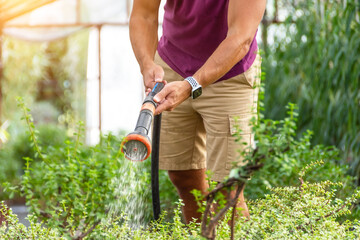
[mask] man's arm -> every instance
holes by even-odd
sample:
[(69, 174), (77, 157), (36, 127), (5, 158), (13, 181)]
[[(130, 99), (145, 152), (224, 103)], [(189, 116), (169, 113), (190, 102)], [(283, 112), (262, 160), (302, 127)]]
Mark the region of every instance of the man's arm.
[[(246, 55), (249, 50), (251, 43), (265, 11), (266, 4), (266, 0), (230, 0), (228, 10), (228, 32), (227, 36), (200, 69), (194, 74), (194, 77), (204, 88), (217, 80), (227, 73), (230, 69)], [(156, 114), (158, 114), (165, 110), (172, 110), (183, 101), (190, 96), (191, 86), (185, 81), (168, 83), (161, 92), (155, 96), (154, 100), (161, 103), (156, 110)]]
[(130, 38), (133, 50), (140, 67), (144, 79), (144, 83), (146, 88), (152, 88), (155, 83), (155, 79), (162, 80), (164, 73), (162, 68), (154, 63), (154, 56), (157, 48), (158, 40), (158, 15), (159, 7), (161, 0), (134, 0), (132, 12), (130, 18), (129, 29), (130, 27)]
[(256, 32), (264, 13), (266, 4), (266, 0), (230, 0), (228, 10), (228, 31), (227, 36), (201, 68), (193, 75), (204, 88), (220, 78), (224, 75), (247, 54)]

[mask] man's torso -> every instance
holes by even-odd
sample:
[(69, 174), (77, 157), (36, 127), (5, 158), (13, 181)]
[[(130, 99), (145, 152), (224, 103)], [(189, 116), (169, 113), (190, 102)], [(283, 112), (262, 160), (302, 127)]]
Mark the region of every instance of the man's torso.
[[(228, 6), (228, 0), (167, 0), (165, 7), (165, 11), (163, 23), (163, 34), (159, 42), (158, 49), (159, 54), (167, 64), (183, 77), (191, 76), (200, 68), (225, 38), (228, 30), (227, 20)], [(245, 72), (252, 64), (256, 57), (257, 45), (256, 38), (254, 38), (249, 51), (247, 55), (219, 80), (224, 80)]]

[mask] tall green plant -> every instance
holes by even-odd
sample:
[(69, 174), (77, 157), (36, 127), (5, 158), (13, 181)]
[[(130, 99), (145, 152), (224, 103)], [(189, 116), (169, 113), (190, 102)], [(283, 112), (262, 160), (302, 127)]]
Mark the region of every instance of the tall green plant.
[[(129, 217), (127, 223), (134, 227), (138, 227), (149, 222), (152, 217), (150, 182), (150, 159), (143, 164), (134, 163), (125, 159), (119, 148), (122, 139), (112, 135), (102, 136), (99, 144), (95, 146), (84, 146), (82, 142), (84, 135), (83, 123), (78, 124), (78, 129), (73, 138), (64, 138), (65, 142), (61, 144), (54, 140), (47, 145), (40, 141), (43, 134), (38, 132), (31, 115), (23, 100), (19, 97), (18, 104), (23, 113), (28, 130), (28, 137), (33, 151), (27, 149), (25, 159), (25, 168), (19, 188), (8, 183), (2, 184), (6, 191), (11, 194), (20, 192), (26, 199), (26, 204), (29, 208), (30, 213), (50, 228), (56, 229), (66, 238), (79, 239), (88, 236), (99, 227), (100, 223), (114, 216), (124, 213)], [(177, 195), (169, 180), (165, 181), (166, 173), (161, 171), (160, 176), (162, 180), (161, 193), (163, 211), (171, 207), (170, 214), (175, 206), (173, 200)]]
[(33, 158), (25, 157), (26, 162), (25, 171), (22, 177), (21, 190), (26, 199), (26, 203), (32, 213), (49, 227), (58, 229), (63, 235), (76, 239), (81, 239), (91, 233), (100, 223), (100, 222), (108, 217), (111, 206), (117, 203), (115, 191), (118, 186), (115, 181), (120, 167), (120, 160), (122, 156), (118, 148), (120, 142), (110, 135), (98, 145), (94, 147), (88, 147), (82, 146), (83, 126), (80, 122), (74, 141), (66, 140), (66, 147), (62, 146), (44, 149), (39, 143), (37, 133), (29, 111), (21, 99), (19, 99), (19, 105), (24, 113), (24, 118), (27, 124), (31, 141), (35, 152), (34, 156), (42, 161), (33, 162)]
[(41, 160), (36, 166), (30, 157), (25, 158), (26, 162), (25, 172), (22, 178), (22, 192), (26, 199), (26, 203), (34, 214), (43, 221), (45, 221), (48, 226), (59, 229), (70, 236), (77, 238), (82, 238), (90, 233), (99, 224), (102, 219), (106, 218), (111, 204), (115, 201), (113, 177), (117, 174), (115, 170), (119, 164), (119, 155), (117, 151), (115, 153), (110, 143), (111, 135), (109, 135), (105, 146), (97, 147), (90, 149), (82, 148), (81, 137), (83, 130), (83, 125), (80, 123), (75, 141), (66, 141), (67, 146), (64, 148), (58, 148), (53, 151), (43, 152), (41, 145), (38, 143), (36, 131), (29, 112), (24, 103), (20, 100), (19, 106), (24, 110), (24, 118), (28, 125), (30, 138), (33, 144), (35, 156)]
[(299, 107), (299, 117), (298, 132), (304, 132), (308, 129), (313, 129), (312, 143), (316, 144), (335, 145), (343, 152), (343, 161), (351, 164), (351, 172), (360, 176), (360, 57), (360, 2), (356, 0), (336, 1), (319, 1), (302, 0), (298, 1), (287, 1), (286, 8), (289, 17), (278, 27), (285, 31), (285, 34), (275, 34), (274, 43), (268, 46), (263, 64), (267, 74), (267, 79), (265, 99), (265, 116), (272, 119), (282, 119), (284, 115), (282, 108), (290, 101), (296, 103)]

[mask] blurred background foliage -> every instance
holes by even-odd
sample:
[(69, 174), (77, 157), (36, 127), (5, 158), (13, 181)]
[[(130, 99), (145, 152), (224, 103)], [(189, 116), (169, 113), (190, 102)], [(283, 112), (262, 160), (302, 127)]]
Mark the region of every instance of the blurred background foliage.
[[(265, 93), (265, 117), (272, 119), (282, 119), (285, 114), (283, 110), (288, 102), (297, 103), (299, 110), (298, 134), (300, 134), (308, 129), (313, 130), (312, 144), (336, 145), (342, 152), (342, 162), (350, 164), (350, 173), (360, 178), (360, 22), (359, 18), (360, 12), (360, 1), (356, 0), (337, 1), (333, 0), (324, 1), (316, 0), (275, 0), (273, 11), (268, 13), (264, 23), (264, 30), (263, 34), (268, 40), (264, 47), (265, 55), (263, 63), (263, 67), (266, 74)], [(271, 36), (271, 32), (277, 32)]]
[[(340, 149), (340, 158), (337, 157), (316, 174), (327, 176), (336, 175), (343, 176), (344, 170), (360, 178), (360, 16), (360, 0), (326, 1), (315, 0), (269, 0), (266, 14), (261, 29), (263, 56), (263, 70), (266, 74), (264, 108), (264, 117), (277, 120), (284, 119), (286, 114), (285, 107), (289, 102), (295, 103), (299, 108), (297, 136), (302, 136), (308, 129), (313, 132), (311, 139), (312, 144), (334, 145)], [(0, 180), (17, 181), (22, 172), (23, 160), (20, 158), (33, 154), (27, 138), (22, 134), (26, 131), (20, 121), (21, 115), (16, 106), (15, 96), (22, 96), (30, 107), (36, 123), (46, 125), (38, 130), (44, 136), (40, 141), (46, 146), (56, 145), (72, 133), (76, 121), (85, 119), (86, 69), (89, 30), (83, 30), (66, 38), (52, 42), (40, 43), (25, 42), (5, 36), (3, 57), (4, 63), (3, 92), (4, 94), (2, 120), (6, 119), (12, 121), (9, 128), (10, 140), (0, 151), (0, 176)], [(164, 208), (172, 204), (177, 196), (165, 173), (161, 173), (162, 203)], [(256, 197), (263, 195), (262, 187), (251, 190)], [(284, 181), (277, 174), (273, 174), (271, 180), (278, 182)], [(49, 124), (60, 125), (67, 128), (59, 127), (61, 133)], [(282, 162), (277, 165), (284, 167), (290, 166)], [(344, 162), (351, 167), (343, 167)], [(273, 167), (268, 171), (278, 171)], [(322, 174), (324, 170), (329, 174)], [(1, 196), (4, 200), (8, 196)], [(329, 155), (334, 153), (329, 151)]]
[[(0, 164), (1, 168), (0, 173), (0, 183), (8, 182), (15, 186), (20, 185), (20, 176), (22, 176), (24, 172), (25, 162), (24, 158), (32, 158), (38, 163), (40, 159), (39, 156), (34, 157), (35, 155), (35, 151), (32, 144), (29, 139), (29, 135), (25, 130), (18, 134), (15, 138), (11, 138), (2, 148), (0, 152)], [(66, 146), (65, 141), (69, 138), (66, 132), (66, 128), (51, 122), (50, 124), (38, 124), (37, 128), (38, 140), (45, 152), (60, 148)], [(17, 195), (10, 198), (14, 198), (13, 203), (17, 204), (22, 203), (23, 200), (18, 193)], [(0, 191), (0, 200), (5, 200), (9, 199), (9, 193)]]
[(85, 106), (86, 72), (88, 40), (88, 30), (83, 30), (66, 38), (50, 42), (41, 43), (27, 42), (4, 36), (4, 47), (3, 59), (4, 65), (3, 88), (4, 97), (2, 104), (3, 108), (2, 119), (7, 119), (11, 121), (10, 128), (10, 136), (15, 137), (18, 133), (20, 117), (20, 113), (15, 100), (17, 96), (22, 96), (31, 107), (36, 122), (60, 124), (72, 128), (76, 121), (85, 119)]
[[(4, 74), (3, 79), (3, 97), (2, 102), (3, 110), (1, 120), (7, 122), (8, 141), (4, 144), (0, 144), (0, 182), (8, 181), (16, 185), (20, 181), (19, 177), (23, 174), (24, 157), (34, 157), (34, 151), (26, 133), (26, 129), (21, 120), (22, 116), (21, 109), (17, 107), (16, 97), (22, 96), (31, 109), (31, 113), (38, 128), (40, 141), (44, 147), (49, 146), (60, 147), (68, 136), (72, 136), (77, 121), (85, 119), (86, 78), (88, 41), (89, 30), (82, 30), (68, 37), (54, 41), (41, 43), (24, 41), (4, 36), (3, 53)], [(0, 199), (8, 199), (8, 195), (0, 189)]]

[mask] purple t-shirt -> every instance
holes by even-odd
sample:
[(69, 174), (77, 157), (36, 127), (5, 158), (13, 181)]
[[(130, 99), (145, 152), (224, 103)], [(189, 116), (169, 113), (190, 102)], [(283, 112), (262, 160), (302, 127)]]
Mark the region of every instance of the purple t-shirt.
[[(163, 34), (158, 45), (158, 52), (161, 57), (170, 67), (184, 78), (193, 75), (205, 62), (225, 38), (227, 34), (228, 28), (227, 17), (229, 0), (167, 0), (164, 8), (165, 10), (163, 25)], [(244, 72), (250, 68), (256, 57), (257, 47), (256, 36), (251, 44), (250, 49), (243, 59), (239, 62), (219, 80), (224, 80), (235, 76)]]

